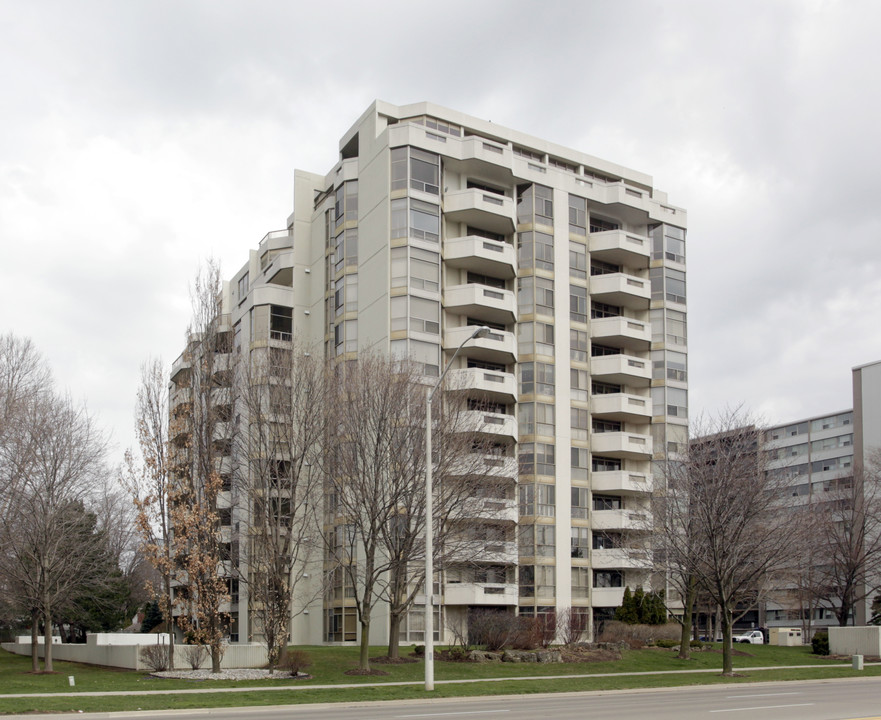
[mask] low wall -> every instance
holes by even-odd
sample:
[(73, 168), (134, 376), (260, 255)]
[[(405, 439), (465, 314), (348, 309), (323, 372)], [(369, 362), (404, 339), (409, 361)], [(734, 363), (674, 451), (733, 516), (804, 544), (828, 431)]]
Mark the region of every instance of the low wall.
[[(148, 641), (141, 645), (97, 644), (52, 644), (52, 659), (136, 670), (149, 670), (140, 658), (140, 650), (142, 646), (155, 644)], [(256, 644), (242, 645), (235, 644), (227, 646), (221, 665), (224, 669), (262, 667), (267, 663), (267, 648), (263, 645)], [(3, 649), (16, 654), (30, 656), (31, 652), (31, 643), (2, 643)], [(189, 669), (189, 663), (185, 661), (183, 651), (184, 645), (175, 645), (175, 664), (178, 669)], [(202, 663), (202, 668), (211, 668), (210, 655)], [(37, 648), (39, 657), (43, 658), (45, 649), (41, 643)]]
[(829, 627), (829, 637), (830, 653), (838, 655), (852, 655), (856, 654), (874, 657), (881, 657), (881, 626), (860, 626), (856, 627)]

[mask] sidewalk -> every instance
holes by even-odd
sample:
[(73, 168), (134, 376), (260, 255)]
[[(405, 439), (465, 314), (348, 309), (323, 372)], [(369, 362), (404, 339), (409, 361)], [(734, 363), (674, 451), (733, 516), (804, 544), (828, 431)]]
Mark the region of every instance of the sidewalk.
[[(151, 695), (174, 695), (287, 691), (349, 689), (366, 687), (421, 686), (423, 681), (304, 685), (261, 686), (185, 689), (114, 691), (100, 691), (0, 694), (0, 699), (49, 697), (97, 697)], [(720, 668), (709, 669), (649, 671), (622, 673), (605, 673), (549, 676), (533, 676), (446, 680), (436, 680), (434, 685), (468, 684), (519, 681), (530, 681), (605, 678), (665, 675), (719, 674)], [(853, 669), (850, 663), (839, 665), (798, 665), (734, 668), (735, 671), (745, 673), (789, 669)], [(881, 661), (877, 663), (865, 663), (865, 667), (881, 665)]]

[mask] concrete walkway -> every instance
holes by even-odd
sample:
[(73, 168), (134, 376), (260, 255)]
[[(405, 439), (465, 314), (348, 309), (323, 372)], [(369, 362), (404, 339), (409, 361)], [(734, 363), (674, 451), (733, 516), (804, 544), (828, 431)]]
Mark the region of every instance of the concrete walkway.
[[(424, 681), (398, 681), (392, 682), (302, 685), (259, 686), (212, 688), (156, 690), (100, 691), (0, 694), (0, 699), (47, 697), (98, 697), (152, 695), (171, 695), (260, 692), (347, 689), (369, 687), (422, 686)], [(435, 680), (435, 685), (445, 685), (502, 682), (628, 677), (665, 675), (718, 674), (720, 669), (696, 669), (692, 670), (674, 670), (566, 675), (440, 680)], [(789, 669), (852, 669), (852, 665), (848, 663), (839, 665), (799, 665), (735, 668), (735, 672), (743, 673)], [(876, 663), (865, 663), (865, 667), (874, 666), (881, 666), (881, 662)]]

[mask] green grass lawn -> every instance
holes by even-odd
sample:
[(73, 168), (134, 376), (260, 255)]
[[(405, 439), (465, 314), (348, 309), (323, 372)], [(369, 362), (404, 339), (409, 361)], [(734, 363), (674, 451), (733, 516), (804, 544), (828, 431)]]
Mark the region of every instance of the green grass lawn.
[[(409, 681), (420, 682), (424, 676), (424, 664), (376, 665), (389, 673), (385, 676), (346, 676), (343, 671), (357, 664), (358, 647), (310, 647), (312, 680), (224, 681), (155, 680), (142, 672), (116, 670), (56, 661), (56, 675), (30, 675), (30, 659), (0, 651), (0, 693), (46, 693), (129, 690), (143, 692), (161, 689), (185, 689), (215, 687), (250, 687), (254, 692), (183, 695), (140, 695), (129, 697), (104, 697), (0, 699), (0, 713), (55, 712), (70, 710), (96, 711), (265, 705), (418, 698), (426, 696), (422, 686), (309, 689), (309, 685), (366, 684)], [(744, 646), (735, 657), (735, 667), (745, 670), (739, 678), (721, 678), (717, 673), (611, 677), (575, 677), (559, 679), (495, 682), (436, 686), (433, 697), (599, 690), (765, 680), (784, 680), (881, 675), (881, 667), (868, 667), (860, 674), (845, 663), (811, 655), (809, 647), (787, 648), (764, 646)], [(620, 661), (561, 664), (531, 664), (511, 663), (483, 664), (435, 662), (436, 680), (594, 675), (605, 673), (630, 673), (721, 668), (721, 652), (696, 652), (690, 661), (679, 661), (670, 650), (647, 649), (626, 652)], [(812, 665), (807, 669), (748, 672), (751, 666)], [(296, 686), (296, 690), (260, 691), (265, 686)], [(68, 675), (76, 677), (75, 689), (68, 686)], [(374, 656), (382, 655), (385, 650), (375, 647)]]

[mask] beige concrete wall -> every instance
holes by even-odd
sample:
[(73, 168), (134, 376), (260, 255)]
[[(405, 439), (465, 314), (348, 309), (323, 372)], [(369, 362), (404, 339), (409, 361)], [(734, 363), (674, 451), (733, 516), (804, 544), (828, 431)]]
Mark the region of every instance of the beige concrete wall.
[[(144, 670), (148, 669), (140, 659), (140, 648), (151, 643), (144, 643), (144, 645), (101, 645), (79, 644), (53, 644), (52, 655), (54, 660), (63, 660), (88, 664), (137, 670)], [(267, 661), (266, 647), (262, 645), (228, 645), (221, 664), (224, 669), (264, 666)], [(1, 648), (16, 654), (30, 656), (32, 645), (23, 643), (3, 643)], [(176, 667), (189, 669), (189, 665), (185, 663), (182, 655), (178, 652), (176, 658)], [(44, 658), (44, 649), (41, 644), (38, 648), (38, 656)], [(201, 666), (210, 668), (210, 657)], [(185, 646), (176, 645), (178, 651)]]
[(860, 654), (866, 656), (881, 657), (881, 626), (858, 626), (854, 627), (829, 627), (829, 633), (830, 653), (840, 655), (847, 655)]

